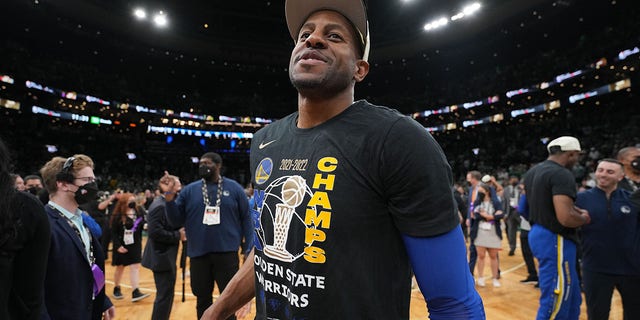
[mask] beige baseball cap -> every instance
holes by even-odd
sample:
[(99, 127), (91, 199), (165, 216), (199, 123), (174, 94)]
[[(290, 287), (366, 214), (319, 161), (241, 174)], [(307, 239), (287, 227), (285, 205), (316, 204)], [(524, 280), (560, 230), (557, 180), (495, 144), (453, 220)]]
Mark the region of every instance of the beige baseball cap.
[(560, 147), (561, 152), (562, 151), (581, 151), (581, 147), (578, 139), (574, 137), (570, 136), (562, 136), (560, 137), (555, 139), (548, 143), (547, 147), (548, 151), (551, 151), (551, 148), (555, 146)]
[(285, 7), (285, 14), (289, 31), (292, 38), (297, 42), (298, 34), (300, 29), (310, 15), (315, 12), (322, 10), (328, 10), (335, 11), (341, 14), (351, 22), (355, 28), (360, 39), (360, 45), (363, 52), (362, 60), (368, 61), (370, 46), (370, 39), (366, 8), (362, 0), (286, 0)]

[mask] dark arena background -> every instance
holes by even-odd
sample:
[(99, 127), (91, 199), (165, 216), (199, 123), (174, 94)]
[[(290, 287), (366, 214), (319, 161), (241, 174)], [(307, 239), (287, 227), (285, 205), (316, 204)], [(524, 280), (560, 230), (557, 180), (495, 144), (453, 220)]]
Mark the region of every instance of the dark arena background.
[[(142, 203), (154, 199), (146, 189), (153, 190), (165, 170), (179, 177), (185, 185), (198, 178), (198, 158), (206, 152), (218, 152), (223, 158), (223, 175), (245, 186), (250, 182), (249, 153), (254, 132), (297, 110), (297, 93), (288, 79), (289, 58), (294, 45), (286, 26), (283, 0), (179, 0), (0, 0), (0, 137), (10, 148), (14, 173), (23, 177), (34, 174), (53, 157), (84, 153), (93, 158), (102, 202), (117, 190), (135, 192)], [(394, 108), (419, 122), (439, 142), (450, 164), (458, 190), (465, 191), (467, 171), (475, 170), (495, 176), (505, 186), (510, 175), (520, 176), (533, 165), (547, 158), (546, 143), (564, 134), (579, 138), (583, 151), (573, 173), (582, 190), (596, 185), (592, 175), (599, 159), (615, 156), (622, 147), (640, 146), (640, 7), (637, 0), (367, 0), (371, 36), (370, 73), (355, 89), (355, 98)], [(535, 319), (540, 293), (527, 273), (520, 249), (511, 248), (505, 238), (499, 260), (502, 286), (477, 286), (489, 320)], [(106, 292), (116, 307), (117, 319), (150, 319), (154, 300), (115, 300), (113, 257), (106, 262)], [(185, 257), (181, 262), (171, 319), (195, 319), (196, 299), (190, 287), (189, 263)], [(157, 296), (152, 271), (141, 267), (139, 292), (123, 281), (123, 294), (143, 293)], [(427, 319), (426, 301), (415, 282), (411, 292), (410, 319)], [(623, 320), (621, 295), (614, 293), (610, 319)], [(583, 299), (580, 320), (587, 320), (586, 303)], [(105, 227), (109, 210), (100, 215)], [(247, 318), (255, 317), (255, 304)]]
[[(137, 192), (149, 187), (166, 169), (188, 182), (196, 177), (197, 157), (210, 150), (223, 155), (226, 175), (244, 184), (250, 181), (248, 157), (252, 134), (270, 122), (296, 110), (297, 96), (288, 79), (288, 62), (293, 43), (286, 30), (283, 1), (157, 1), (93, 0), (84, 1), (8, 0), (0, 1), (0, 135), (14, 152), (15, 172), (24, 175), (35, 173), (50, 157), (84, 153), (94, 158), (102, 189), (120, 188)], [(532, 164), (546, 158), (545, 142), (565, 133), (579, 137), (585, 149), (607, 157), (622, 147), (639, 143), (638, 76), (640, 33), (638, 6), (632, 1), (525, 0), (509, 1), (487, 0), (474, 7), (464, 1), (368, 1), (372, 38), (371, 71), (366, 80), (356, 86), (356, 98), (398, 109), (423, 124), (443, 147), (457, 181), (464, 181), (464, 175), (470, 168), (502, 176), (522, 173)], [(576, 171), (578, 180), (593, 168), (593, 158), (586, 152)]]

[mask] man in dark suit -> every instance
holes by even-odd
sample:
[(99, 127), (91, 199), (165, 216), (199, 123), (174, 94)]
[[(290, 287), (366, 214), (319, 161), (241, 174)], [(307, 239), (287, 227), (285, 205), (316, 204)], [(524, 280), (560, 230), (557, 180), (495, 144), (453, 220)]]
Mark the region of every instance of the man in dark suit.
[[(162, 190), (164, 186), (160, 185), (158, 187), (162, 194), (154, 199), (149, 207), (148, 214), (148, 230), (149, 238), (145, 248), (142, 260), (142, 265), (152, 270), (157, 291), (152, 314), (152, 320), (165, 320), (169, 319), (172, 307), (174, 295), (174, 290), (176, 279), (176, 259), (180, 240), (186, 240), (184, 228), (176, 228), (170, 225), (165, 215), (166, 205), (164, 194), (167, 190)], [(175, 176), (168, 176), (173, 180), (178, 192), (181, 188), (181, 184), (179, 178)]]
[(511, 256), (515, 255), (517, 233), (521, 220), (520, 216), (517, 210), (519, 200), (521, 193), (519, 187), (518, 189), (519, 179), (515, 176), (510, 176), (508, 184), (503, 190), (503, 211), (505, 214), (505, 222), (507, 237), (510, 249), (508, 255)]
[(104, 254), (97, 237), (93, 235), (83, 221), (80, 205), (96, 198), (98, 189), (96, 185), (92, 159), (85, 155), (75, 155), (68, 158), (55, 157), (44, 165), (41, 171), (47, 189), (50, 195), (50, 200), (45, 207), (51, 226), (51, 238), (44, 292), (45, 306), (42, 313), (41, 319), (80, 319), (109, 320), (115, 317), (115, 308), (104, 292)]

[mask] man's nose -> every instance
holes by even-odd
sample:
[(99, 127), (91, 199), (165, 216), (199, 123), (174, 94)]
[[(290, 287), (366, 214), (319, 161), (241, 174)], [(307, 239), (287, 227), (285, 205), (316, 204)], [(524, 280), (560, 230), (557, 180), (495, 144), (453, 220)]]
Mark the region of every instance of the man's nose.
[(312, 32), (308, 37), (305, 42), (308, 48), (312, 48), (321, 49), (326, 47), (326, 45), (325, 41), (322, 37), (318, 32)]

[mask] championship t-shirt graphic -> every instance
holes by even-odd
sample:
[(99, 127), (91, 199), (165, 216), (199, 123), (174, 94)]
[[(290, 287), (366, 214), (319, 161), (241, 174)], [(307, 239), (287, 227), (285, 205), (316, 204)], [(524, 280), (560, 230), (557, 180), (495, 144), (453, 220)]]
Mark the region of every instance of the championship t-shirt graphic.
[[(331, 218), (330, 194), (336, 177), (330, 173), (337, 167), (337, 159), (329, 157), (320, 160), (312, 167), (316, 172), (310, 184), (302, 175), (284, 175), (272, 180), (264, 190), (255, 189), (256, 208), (252, 211), (256, 228), (256, 249), (262, 251), (262, 255), (257, 254), (254, 262), (258, 281), (265, 291), (281, 295), (286, 300), (274, 299), (265, 303), (275, 309), (279, 309), (285, 302), (294, 307), (303, 308), (308, 305), (310, 292), (318, 292), (324, 289), (325, 276), (317, 274), (298, 274), (288, 267), (291, 264), (305, 263), (320, 264), (325, 263), (326, 259), (322, 244), (326, 239), (325, 229), (330, 228)], [(278, 171), (293, 172), (310, 170), (307, 159), (283, 159), (278, 167)], [(262, 180), (274, 168), (270, 158), (261, 162), (256, 171), (256, 181)]]

